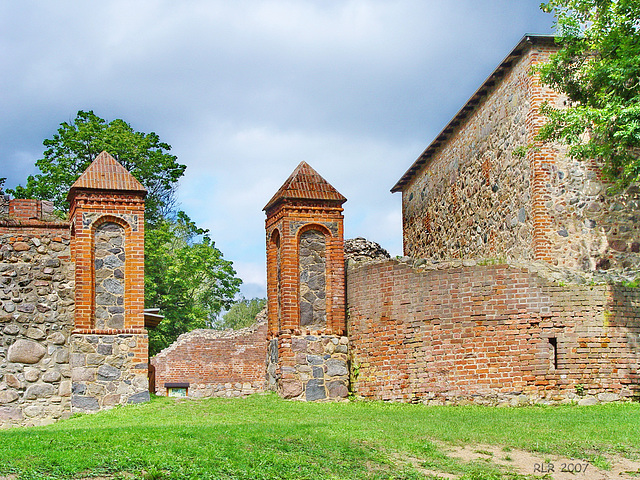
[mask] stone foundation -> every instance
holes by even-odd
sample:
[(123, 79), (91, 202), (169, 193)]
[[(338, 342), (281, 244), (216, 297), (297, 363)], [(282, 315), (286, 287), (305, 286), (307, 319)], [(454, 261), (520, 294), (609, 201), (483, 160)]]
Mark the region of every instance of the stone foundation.
[[(324, 400), (338, 400), (347, 398), (349, 383), (348, 352), (348, 340), (346, 336), (328, 335), (281, 335), (276, 339), (272, 339), (270, 343), (269, 363), (267, 367), (270, 388), (277, 384), (277, 391), (285, 398), (309, 401)], [(278, 356), (274, 355), (278, 345)], [(290, 351), (294, 356), (289, 355)]]
[(112, 334), (108, 335), (88, 334), (73, 334), (71, 338), (71, 352), (70, 360), (72, 384), (72, 394), (71, 403), (73, 412), (91, 412), (121, 404), (145, 402), (149, 400), (149, 392), (146, 354), (149, 337), (145, 334)]

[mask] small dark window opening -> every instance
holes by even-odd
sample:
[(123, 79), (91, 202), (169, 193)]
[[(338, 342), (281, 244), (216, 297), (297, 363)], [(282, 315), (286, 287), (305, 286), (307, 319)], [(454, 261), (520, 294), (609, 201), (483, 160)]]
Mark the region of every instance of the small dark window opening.
[(557, 342), (557, 338), (553, 337), (549, 337), (548, 340), (550, 347), (550, 364), (551, 368), (556, 369), (558, 368), (558, 355)]

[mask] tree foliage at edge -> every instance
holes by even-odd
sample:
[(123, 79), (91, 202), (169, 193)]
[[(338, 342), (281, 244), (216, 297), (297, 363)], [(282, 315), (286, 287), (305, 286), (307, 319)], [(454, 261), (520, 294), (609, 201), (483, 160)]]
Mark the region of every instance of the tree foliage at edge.
[(541, 5), (542, 10), (555, 14), (558, 33), (556, 40), (562, 49), (537, 69), (542, 83), (569, 96), (568, 108), (555, 108), (548, 104), (543, 105), (541, 111), (549, 121), (539, 130), (538, 141), (558, 141), (567, 145), (569, 157), (580, 159), (595, 159), (601, 161), (604, 174), (620, 188), (640, 179), (640, 3), (636, 0), (551, 0)]

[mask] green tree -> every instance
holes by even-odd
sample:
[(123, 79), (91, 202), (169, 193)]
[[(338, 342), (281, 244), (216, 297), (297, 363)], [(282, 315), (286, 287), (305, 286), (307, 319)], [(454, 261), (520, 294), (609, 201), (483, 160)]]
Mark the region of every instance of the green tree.
[(101, 151), (106, 150), (136, 177), (147, 189), (145, 211), (145, 307), (159, 307), (165, 318), (156, 330), (150, 331), (150, 354), (156, 353), (170, 344), (181, 334), (191, 329), (210, 325), (221, 311), (230, 307), (241, 283), (230, 261), (225, 260), (206, 230), (197, 227), (184, 212), (175, 211), (175, 193), (178, 179), (183, 175), (186, 166), (178, 163), (176, 157), (168, 153), (171, 148), (154, 133), (147, 134), (135, 131), (125, 121), (118, 119), (107, 122), (90, 111), (80, 111), (72, 123), (62, 123), (56, 134), (43, 142), (46, 148), (42, 159), (35, 162), (41, 173), (27, 178), (26, 186), (19, 186), (7, 192), (18, 198), (35, 198), (53, 201), (60, 212), (65, 213), (69, 207), (65, 199), (69, 188)]
[(240, 329), (251, 325), (256, 322), (256, 317), (262, 310), (266, 304), (266, 299), (260, 298), (247, 299), (243, 297), (241, 299), (234, 303), (231, 307), (222, 317), (221, 321), (214, 322), (213, 327), (219, 329)]
[(242, 282), (236, 275), (231, 262), (224, 259), (205, 229), (198, 228), (184, 212), (179, 212), (175, 221), (165, 220), (161, 221), (146, 239), (145, 250), (145, 305), (158, 307), (165, 317), (159, 326), (149, 332), (150, 354), (154, 354), (171, 344), (181, 334), (196, 328), (209, 328), (222, 310), (230, 308)]
[(541, 5), (542, 10), (555, 14), (558, 34), (556, 39), (562, 49), (537, 70), (543, 83), (568, 96), (569, 104), (567, 109), (556, 109), (546, 103), (541, 110), (549, 120), (539, 133), (538, 139), (544, 141), (557, 141), (568, 145), (568, 155), (578, 159), (598, 159), (602, 161), (605, 174), (621, 188), (640, 179), (640, 2), (636, 0), (550, 0)]
[(125, 120), (118, 119), (108, 122), (89, 111), (79, 111), (72, 123), (63, 122), (53, 138), (44, 140), (45, 151), (42, 158), (35, 162), (41, 173), (27, 177), (26, 186), (18, 186), (7, 191), (17, 198), (34, 198), (52, 200), (59, 211), (67, 212), (69, 207), (66, 197), (70, 187), (77, 178), (104, 149), (116, 159), (143, 184), (147, 190), (146, 207), (146, 217), (152, 222), (159, 220), (171, 212), (175, 206), (175, 191), (178, 179), (184, 174), (186, 166), (177, 162), (177, 157), (168, 153), (171, 149), (170, 145), (160, 141), (159, 136), (153, 132), (148, 134), (135, 131)]

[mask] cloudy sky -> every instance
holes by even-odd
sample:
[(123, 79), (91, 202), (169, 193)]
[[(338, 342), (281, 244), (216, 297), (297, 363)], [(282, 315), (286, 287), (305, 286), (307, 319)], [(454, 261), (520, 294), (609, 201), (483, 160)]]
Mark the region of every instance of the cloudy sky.
[(552, 33), (553, 18), (539, 10), (540, 0), (238, 0), (128, 1), (106, 0), (99, 2), (0, 0), (0, 177), (7, 177), (8, 188), (24, 182), (43, 152), (42, 140), (52, 137), (61, 122), (74, 120), (77, 110), (91, 110), (108, 121), (121, 117), (139, 131), (157, 133), (188, 168), (178, 190), (181, 207), (202, 227), (209, 228), (216, 243), (244, 280), (243, 293), (248, 297), (265, 296), (264, 206), (301, 160), (305, 160), (346, 197), (345, 212), (345, 238), (363, 236), (379, 243), (394, 255), (402, 254), (400, 194), (390, 194), (391, 187), (525, 33)]

